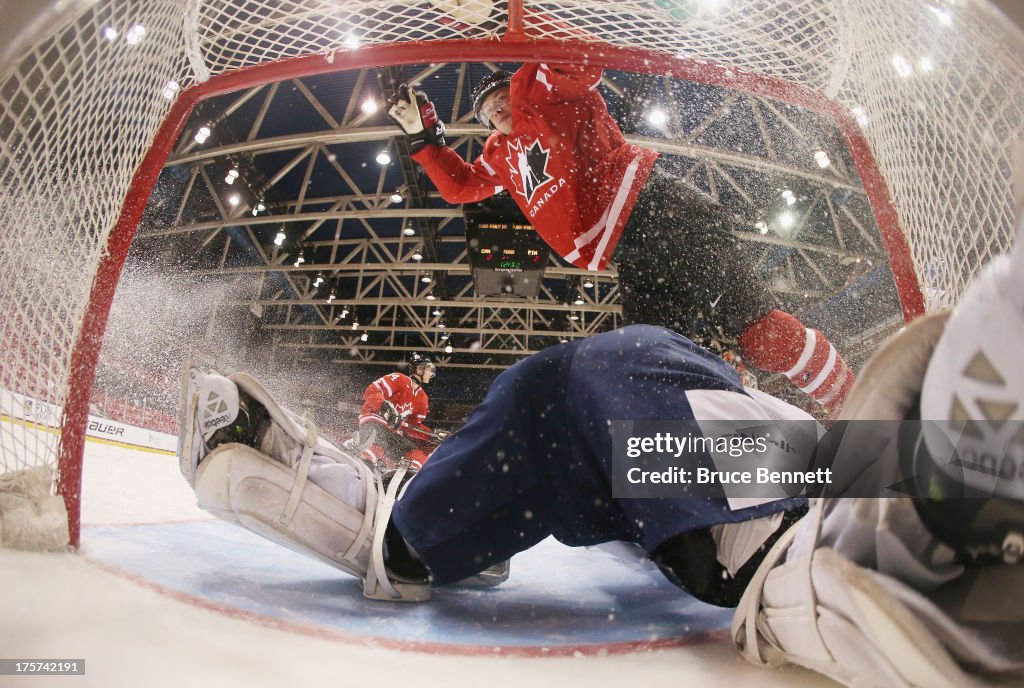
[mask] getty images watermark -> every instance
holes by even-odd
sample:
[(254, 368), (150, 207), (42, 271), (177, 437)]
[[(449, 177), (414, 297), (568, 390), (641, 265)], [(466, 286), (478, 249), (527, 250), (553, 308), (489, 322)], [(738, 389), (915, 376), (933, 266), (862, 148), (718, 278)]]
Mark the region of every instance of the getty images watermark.
[(808, 460), (818, 443), (820, 429), (816, 423), (801, 421), (783, 423), (702, 421), (613, 421), (612, 426), (613, 448), (613, 490), (616, 497), (682, 497), (710, 498), (727, 497), (760, 498), (782, 498), (806, 493), (808, 487), (832, 484), (831, 467), (813, 467)]
[(928, 421), (852, 421), (835, 423), (828, 432), (814, 421), (657, 421), (613, 421), (611, 425), (613, 450), (613, 495), (618, 498), (716, 498), (766, 500), (797, 496), (864, 497), (931, 497), (937, 474), (954, 479), (943, 484), (963, 486), (945, 497), (987, 498), (994, 496), (1024, 497), (1024, 423), (1002, 422), (989, 433), (985, 428)]

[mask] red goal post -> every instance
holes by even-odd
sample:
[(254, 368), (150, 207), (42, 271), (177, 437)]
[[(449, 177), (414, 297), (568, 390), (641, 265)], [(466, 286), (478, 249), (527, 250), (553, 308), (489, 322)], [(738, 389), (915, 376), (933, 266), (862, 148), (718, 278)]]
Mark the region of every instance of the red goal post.
[[(879, 3), (851, 0), (838, 9), (828, 0), (765, 0), (745, 3), (707, 0), (512, 2), (477, 25), (458, 22), (430, 3), (208, 2), (196, 0), (90, 3), (54, 31), (36, 41), (0, 74), (0, 217), (5, 221), (0, 286), (11, 302), (0, 318), (0, 345), (5, 350), (0, 388), (8, 397), (0, 408), (0, 475), (41, 465), (57, 467), (56, 489), (67, 506), (70, 545), (78, 546), (82, 459), (90, 393), (106, 321), (119, 277), (142, 213), (167, 157), (196, 104), (209, 97), (279, 80), (373, 66), (472, 61), (583, 63), (716, 85), (795, 105), (832, 118), (847, 141), (882, 234), (906, 319), (925, 312), (924, 288), (938, 293), (949, 304), (984, 261), (1008, 248), (1012, 235), (1008, 163), (1010, 138), (1024, 129), (1024, 79), (1019, 54), (1005, 48), (1020, 37), (978, 3), (954, 10), (921, 0)], [(914, 70), (914, 45), (930, 46), (937, 31), (945, 52), (917, 65), (924, 84), (908, 78), (896, 51)], [(28, 398), (63, 410), (59, 425), (28, 417), (14, 406)], [(59, 448), (48, 438), (59, 429)], [(345, 45), (355, 35), (361, 46)]]

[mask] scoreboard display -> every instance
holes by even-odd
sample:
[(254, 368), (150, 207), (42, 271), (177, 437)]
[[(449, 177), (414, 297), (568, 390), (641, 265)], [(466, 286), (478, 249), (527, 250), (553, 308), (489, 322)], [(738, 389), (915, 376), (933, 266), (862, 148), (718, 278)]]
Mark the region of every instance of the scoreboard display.
[(481, 221), (471, 223), (467, 231), (467, 238), (471, 267), (478, 268), (514, 271), (535, 270), (543, 269), (547, 256), (547, 247), (537, 234), (531, 225), (512, 222)]
[(530, 297), (537, 296), (543, 271), (548, 262), (549, 248), (514, 205), (512, 209), (504, 208), (499, 211), (485, 207), (466, 210), (466, 230), (467, 252), (478, 294)]

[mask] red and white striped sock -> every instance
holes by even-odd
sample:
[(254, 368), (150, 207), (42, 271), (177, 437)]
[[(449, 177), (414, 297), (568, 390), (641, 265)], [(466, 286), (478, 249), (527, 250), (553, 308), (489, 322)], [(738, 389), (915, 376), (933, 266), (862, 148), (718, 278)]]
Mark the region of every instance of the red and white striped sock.
[(855, 381), (855, 375), (828, 339), (820, 331), (808, 328), (793, 315), (776, 309), (769, 312), (745, 328), (739, 339), (742, 354), (748, 362), (766, 371), (785, 374), (799, 388), (835, 414), (841, 408)]

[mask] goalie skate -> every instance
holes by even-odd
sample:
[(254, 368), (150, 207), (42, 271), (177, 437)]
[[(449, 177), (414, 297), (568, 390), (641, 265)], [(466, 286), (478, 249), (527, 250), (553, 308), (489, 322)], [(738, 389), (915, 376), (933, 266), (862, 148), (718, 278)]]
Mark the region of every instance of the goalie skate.
[(183, 371), (179, 415), (179, 460), (182, 474), (194, 489), (199, 506), (219, 518), (235, 524), (293, 550), (318, 559), (364, 580), (364, 595), (377, 600), (420, 601), (430, 598), (430, 587), (425, 582), (393, 580), (384, 562), (384, 537), (402, 477), (385, 486), (379, 474), (354, 455), (318, 437), (316, 427), (279, 406), (258, 381), (241, 372), (227, 377), (202, 370), (187, 361)]
[(475, 575), (464, 579), (454, 584), (458, 586), (472, 588), (490, 588), (498, 586), (508, 580), (510, 573), (510, 560), (505, 560), (487, 568)]

